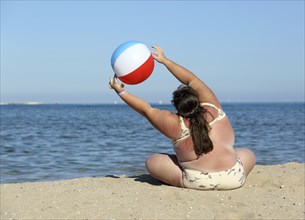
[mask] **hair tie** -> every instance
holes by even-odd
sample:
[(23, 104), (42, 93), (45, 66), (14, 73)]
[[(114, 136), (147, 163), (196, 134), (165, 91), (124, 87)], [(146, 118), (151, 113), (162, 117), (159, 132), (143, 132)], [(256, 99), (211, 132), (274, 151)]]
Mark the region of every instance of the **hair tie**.
[(196, 113), (200, 111), (200, 108), (199, 110), (198, 105), (194, 110), (186, 115), (186, 118), (190, 118), (194, 116)]

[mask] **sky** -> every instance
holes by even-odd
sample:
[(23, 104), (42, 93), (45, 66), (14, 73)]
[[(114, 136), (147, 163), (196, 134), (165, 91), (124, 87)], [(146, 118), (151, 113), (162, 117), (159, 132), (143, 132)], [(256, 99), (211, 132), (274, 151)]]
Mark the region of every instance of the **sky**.
[[(108, 78), (113, 75), (110, 60), (113, 52), (117, 46), (126, 41), (137, 40), (148, 46), (159, 45), (164, 51), (166, 57), (187, 68), (203, 80), (214, 92), (221, 102), (304, 102), (304, 1), (129, 1), (17, 1), (1, 0), (1, 102), (25, 102), (30, 101), (52, 103), (106, 103), (121, 102), (117, 95), (108, 88)], [(163, 65), (156, 62), (153, 73), (146, 81), (137, 85), (126, 85), (126, 90), (151, 103), (170, 103), (172, 93), (180, 84)]]

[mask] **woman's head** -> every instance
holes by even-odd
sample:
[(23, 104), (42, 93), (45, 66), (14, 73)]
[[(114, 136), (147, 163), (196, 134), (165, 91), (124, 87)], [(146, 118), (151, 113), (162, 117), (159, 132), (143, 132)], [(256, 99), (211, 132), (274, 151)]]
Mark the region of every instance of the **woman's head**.
[(180, 85), (177, 90), (173, 92), (173, 96), (172, 103), (175, 107), (179, 115), (185, 118), (190, 118), (190, 128), (192, 139), (194, 144), (194, 148), (195, 152), (198, 157), (203, 154), (207, 154), (209, 152), (213, 150), (213, 144), (209, 137), (209, 132), (211, 128), (206, 120), (205, 116), (207, 111), (201, 107), (198, 94), (195, 90), (190, 87), (184, 85)]
[(197, 92), (193, 89), (190, 87), (184, 85), (180, 85), (177, 90), (173, 92), (173, 96), (172, 103), (175, 107), (179, 115), (183, 117), (189, 118), (191, 116), (198, 110), (199, 110), (200, 104)]

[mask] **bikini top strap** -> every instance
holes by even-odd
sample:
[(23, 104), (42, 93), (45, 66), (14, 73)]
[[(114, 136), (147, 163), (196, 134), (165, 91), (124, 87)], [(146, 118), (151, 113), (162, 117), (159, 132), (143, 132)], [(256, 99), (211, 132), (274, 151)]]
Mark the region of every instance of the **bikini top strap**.
[(205, 106), (209, 106), (214, 108), (219, 111), (218, 112), (221, 110), (213, 104), (209, 103), (205, 103), (207, 102), (203, 103), (200, 103), (201, 108), (202, 107)]
[(225, 112), (221, 109), (217, 107), (213, 104), (209, 103), (200, 103), (200, 104), (201, 107), (205, 106), (209, 106), (214, 108), (218, 111), (218, 115), (217, 116), (214, 120), (209, 123), (209, 125), (211, 125), (215, 123), (215, 122), (220, 120), (226, 116)]
[(185, 124), (184, 121), (183, 117), (181, 116), (179, 116), (179, 119), (181, 127), (183, 131), (187, 129), (188, 129)]

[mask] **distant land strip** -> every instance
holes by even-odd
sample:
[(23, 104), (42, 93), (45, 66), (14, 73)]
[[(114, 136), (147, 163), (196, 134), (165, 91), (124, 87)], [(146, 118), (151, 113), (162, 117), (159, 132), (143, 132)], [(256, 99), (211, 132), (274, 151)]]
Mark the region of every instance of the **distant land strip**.
[(46, 103), (40, 102), (1, 102), (0, 105), (39, 105), (44, 104)]

